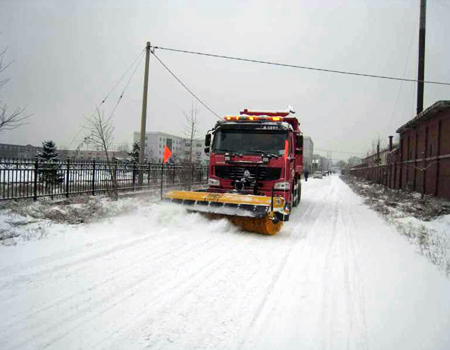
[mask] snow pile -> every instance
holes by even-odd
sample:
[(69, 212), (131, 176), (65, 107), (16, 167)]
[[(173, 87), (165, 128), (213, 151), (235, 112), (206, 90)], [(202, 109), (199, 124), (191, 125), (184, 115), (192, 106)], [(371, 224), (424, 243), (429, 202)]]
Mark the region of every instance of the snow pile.
[(393, 190), (381, 185), (376, 184), (372, 184), (363, 179), (359, 179), (349, 176), (341, 177), (356, 192), (365, 198), (365, 203), (382, 215), (388, 223), (395, 226), (398, 232), (402, 234), (411, 243), (416, 246), (418, 252), (427, 257), (431, 262), (437, 266), (448, 276), (450, 276), (450, 202), (430, 196), (422, 196), (419, 193)]
[[(159, 202), (159, 196), (146, 196), (124, 197), (115, 202), (107, 197), (99, 197), (83, 196), (57, 201), (46, 199), (41, 199), (37, 202), (29, 201), (23, 201), (4, 203), (0, 210), (0, 244), (8, 246), (31, 240), (38, 240), (51, 235), (63, 232), (75, 232), (77, 228), (81, 228), (88, 224), (101, 224), (114, 218), (125, 217), (134, 217), (139, 218), (146, 217), (146, 227), (158, 227), (163, 230), (184, 228), (187, 226), (192, 228), (200, 222), (207, 223), (207, 219), (199, 214), (195, 215), (189, 214), (183, 206)], [(214, 223), (227, 231), (236, 231), (226, 220)]]
[(7, 245), (16, 245), (18, 242), (44, 238), (52, 231), (57, 231), (63, 228), (67, 225), (74, 226), (86, 223), (92, 223), (126, 213), (133, 212), (137, 207), (140, 202), (129, 198), (114, 202), (105, 197), (87, 197), (81, 196), (61, 201), (55, 201), (48, 199), (41, 199), (35, 202), (31, 201), (23, 201), (3, 203), (0, 212), (0, 244)]

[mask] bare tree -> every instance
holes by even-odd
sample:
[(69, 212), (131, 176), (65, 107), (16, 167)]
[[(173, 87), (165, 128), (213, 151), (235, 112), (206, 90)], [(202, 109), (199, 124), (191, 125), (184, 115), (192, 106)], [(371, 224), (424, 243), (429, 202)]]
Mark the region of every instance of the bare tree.
[(185, 118), (184, 129), (185, 129), (184, 133), (186, 137), (189, 141), (189, 146), (188, 157), (185, 163), (188, 168), (186, 172), (183, 173), (187, 175), (188, 183), (188, 190), (190, 190), (193, 183), (194, 171), (193, 153), (194, 151), (194, 141), (196, 140), (199, 129), (200, 123), (198, 117), (198, 111), (199, 109), (197, 105), (192, 104), (190, 113), (183, 112)]
[[(2, 102), (2, 97), (0, 93), (0, 133), (6, 130), (12, 130), (26, 124), (25, 120), (31, 116), (29, 115), (24, 115), (25, 108), (17, 108), (11, 112), (10, 112), (7, 104)], [(8, 78), (2, 78), (1, 74), (10, 66), (11, 62), (7, 63), (4, 62), (5, 52), (6, 54), (7, 48), (0, 52), (0, 91), (3, 87), (9, 80)]]
[(193, 162), (193, 149), (194, 151), (193, 145), (194, 141), (197, 137), (199, 129), (199, 125), (200, 123), (198, 117), (198, 106), (192, 105), (190, 113), (183, 112), (185, 119), (184, 129), (185, 129), (184, 133), (186, 137), (189, 141), (189, 150), (188, 159), (190, 164), (194, 163)]
[(111, 118), (106, 119), (102, 111), (101, 112), (98, 107), (96, 111), (91, 117), (87, 118), (87, 129), (89, 133), (88, 138), (91, 144), (98, 149), (102, 150), (105, 154), (106, 164), (111, 177), (112, 185), (112, 190), (110, 194), (113, 199), (117, 200), (118, 196), (118, 186), (115, 169), (112, 163), (112, 159), (110, 157), (109, 151), (112, 145), (114, 128)]

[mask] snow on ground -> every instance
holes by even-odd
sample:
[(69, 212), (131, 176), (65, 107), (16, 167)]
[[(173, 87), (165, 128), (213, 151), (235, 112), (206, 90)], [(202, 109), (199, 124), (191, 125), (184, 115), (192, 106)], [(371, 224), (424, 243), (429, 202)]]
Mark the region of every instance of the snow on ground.
[(367, 204), (384, 218), (388, 224), (395, 226), (396, 230), (406, 238), (409, 242), (415, 246), (416, 251), (428, 258), (434, 264), (445, 274), (450, 277), (450, 202), (443, 199), (432, 196), (422, 196), (419, 193), (400, 190), (393, 190), (381, 185), (370, 183), (363, 179), (350, 176), (342, 177), (351, 187), (355, 192), (365, 198), (364, 203)]
[(131, 200), (131, 209), (89, 224), (48, 224), (45, 238), (18, 242), (13, 246), (0, 246), (0, 349), (323, 349), (450, 349), (450, 281), (399, 234), (373, 211), (336, 176), (304, 182), (302, 202), (280, 233), (273, 237), (241, 232), (224, 220), (210, 221), (198, 214), (190, 214), (173, 205)]

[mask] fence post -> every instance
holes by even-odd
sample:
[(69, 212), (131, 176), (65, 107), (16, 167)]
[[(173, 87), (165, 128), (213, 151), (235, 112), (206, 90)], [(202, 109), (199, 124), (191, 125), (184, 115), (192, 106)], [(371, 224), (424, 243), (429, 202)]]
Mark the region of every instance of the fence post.
[(114, 160), (114, 178), (112, 179), (112, 183), (113, 193), (118, 193), (119, 188), (118, 181), (118, 160), (116, 157)]
[(163, 194), (163, 188), (164, 172), (164, 165), (162, 162), (161, 167), (161, 181), (160, 194), (162, 200)]
[(148, 166), (148, 187), (150, 187), (150, 183), (151, 171), (151, 165), (149, 161)]
[(92, 195), (95, 196), (95, 178), (96, 164), (96, 160), (94, 157), (92, 162), (93, 166), (92, 181)]
[(69, 196), (69, 187), (70, 169), (70, 159), (71, 158), (67, 157), (66, 170), (66, 198), (70, 197)]
[(137, 170), (136, 162), (133, 162), (133, 171), (132, 178), (133, 184), (132, 188), (133, 186), (133, 191), (135, 191), (135, 187), (136, 175), (136, 168)]
[(175, 165), (172, 165), (172, 183), (175, 184), (176, 170)]
[(35, 161), (34, 178), (34, 196), (33, 198), (35, 202), (37, 199), (37, 191), (38, 173), (38, 168), (39, 166), (38, 159), (36, 156)]

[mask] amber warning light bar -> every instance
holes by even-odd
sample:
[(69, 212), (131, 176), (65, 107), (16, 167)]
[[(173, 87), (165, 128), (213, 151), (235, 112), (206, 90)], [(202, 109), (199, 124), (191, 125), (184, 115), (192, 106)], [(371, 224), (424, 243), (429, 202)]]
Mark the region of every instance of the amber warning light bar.
[(272, 116), (274, 117), (264, 115), (258, 116), (244, 116), (240, 115), (242, 116), (226, 116), (225, 115), (224, 120), (229, 121), (255, 121), (259, 120), (274, 121), (282, 121), (283, 119), (282, 117), (278, 116)]
[(289, 107), (288, 110), (282, 111), (261, 111), (251, 110), (245, 109), (240, 111), (241, 116), (242, 115), (253, 116), (259, 116), (280, 117), (286, 117), (290, 114), (294, 114), (295, 112), (292, 107)]

